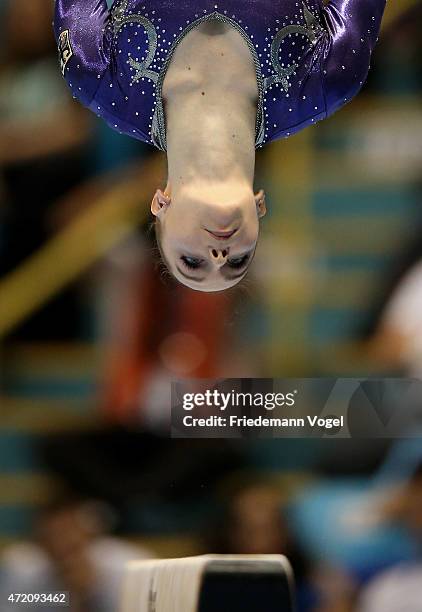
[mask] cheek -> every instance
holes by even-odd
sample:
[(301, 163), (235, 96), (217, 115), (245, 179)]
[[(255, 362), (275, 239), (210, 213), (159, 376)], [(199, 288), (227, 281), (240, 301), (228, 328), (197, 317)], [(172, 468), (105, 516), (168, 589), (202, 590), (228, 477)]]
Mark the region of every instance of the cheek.
[(255, 208), (251, 210), (250, 210), (248, 216), (247, 214), (246, 224), (249, 229), (249, 231), (253, 232), (255, 235), (258, 233), (260, 225), (260, 221), (256, 208)]
[(203, 249), (200, 241), (197, 236), (198, 232), (191, 230), (189, 226), (183, 223), (175, 223), (164, 226), (161, 235), (161, 247), (167, 261), (172, 262), (178, 261), (182, 255), (203, 255)]
[(182, 214), (176, 207), (171, 210), (170, 206), (166, 214), (162, 224), (163, 233), (170, 247), (175, 248), (185, 247), (185, 249), (190, 248), (199, 248), (204, 237), (205, 233), (201, 228), (201, 224), (196, 214)]
[(253, 248), (256, 243), (258, 239), (259, 230), (259, 226), (256, 222), (252, 222), (246, 225), (245, 230), (242, 237), (242, 247)]
[(194, 215), (185, 213), (180, 207), (176, 207), (172, 203), (168, 208), (162, 220), (162, 227), (172, 239), (178, 239), (176, 240), (184, 239), (188, 236), (192, 235), (197, 225), (194, 220)]

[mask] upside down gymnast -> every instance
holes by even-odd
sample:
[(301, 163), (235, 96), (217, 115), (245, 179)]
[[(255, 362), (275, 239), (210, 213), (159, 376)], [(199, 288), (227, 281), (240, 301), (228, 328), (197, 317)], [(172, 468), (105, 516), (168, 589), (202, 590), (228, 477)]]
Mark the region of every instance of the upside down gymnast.
[(371, 55), (377, 40), (386, 0), (263, 0), (116, 0), (109, 11), (105, 0), (56, 0), (55, 33), (58, 42), (62, 72), (74, 96), (116, 130), (153, 145), (167, 153), (168, 179), (164, 190), (157, 189), (151, 204), (157, 238), (163, 258), (171, 273), (182, 283), (195, 290), (218, 291), (235, 285), (246, 273), (255, 251), (259, 232), (259, 220), (266, 212), (264, 191), (254, 194), (255, 150), (274, 140), (288, 136), (332, 114), (355, 96), (367, 77)]

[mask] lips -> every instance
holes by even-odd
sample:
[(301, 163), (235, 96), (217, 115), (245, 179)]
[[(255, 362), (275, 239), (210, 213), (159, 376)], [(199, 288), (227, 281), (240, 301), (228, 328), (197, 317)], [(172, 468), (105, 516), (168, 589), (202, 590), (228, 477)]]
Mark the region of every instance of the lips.
[(230, 238), (236, 233), (237, 229), (226, 231), (218, 231), (210, 230), (206, 229), (206, 231), (218, 240), (226, 240)]

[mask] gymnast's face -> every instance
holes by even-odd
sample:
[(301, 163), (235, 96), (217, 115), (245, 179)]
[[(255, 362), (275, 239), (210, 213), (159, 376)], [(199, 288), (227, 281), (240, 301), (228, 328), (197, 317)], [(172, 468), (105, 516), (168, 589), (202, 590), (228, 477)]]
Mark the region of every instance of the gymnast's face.
[(219, 291), (233, 287), (244, 277), (255, 253), (259, 230), (259, 218), (266, 214), (265, 197), (262, 191), (255, 195), (246, 189), (242, 193), (230, 194), (221, 187), (208, 185), (207, 189), (201, 190), (191, 186), (182, 188), (178, 194), (171, 196), (169, 188), (164, 192), (158, 190), (152, 202), (151, 211), (157, 218), (157, 236), (164, 259), (172, 274), (183, 284), (195, 290), (210, 292)]

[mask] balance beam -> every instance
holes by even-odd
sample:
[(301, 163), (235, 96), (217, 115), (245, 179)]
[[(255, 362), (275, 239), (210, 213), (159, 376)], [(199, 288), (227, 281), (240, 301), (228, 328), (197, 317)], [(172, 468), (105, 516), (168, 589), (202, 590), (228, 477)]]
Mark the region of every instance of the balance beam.
[(123, 590), (121, 612), (294, 612), (294, 599), (293, 574), (288, 559), (279, 555), (235, 556), (208, 555), (204, 556), (178, 559), (130, 562), (127, 567)]

